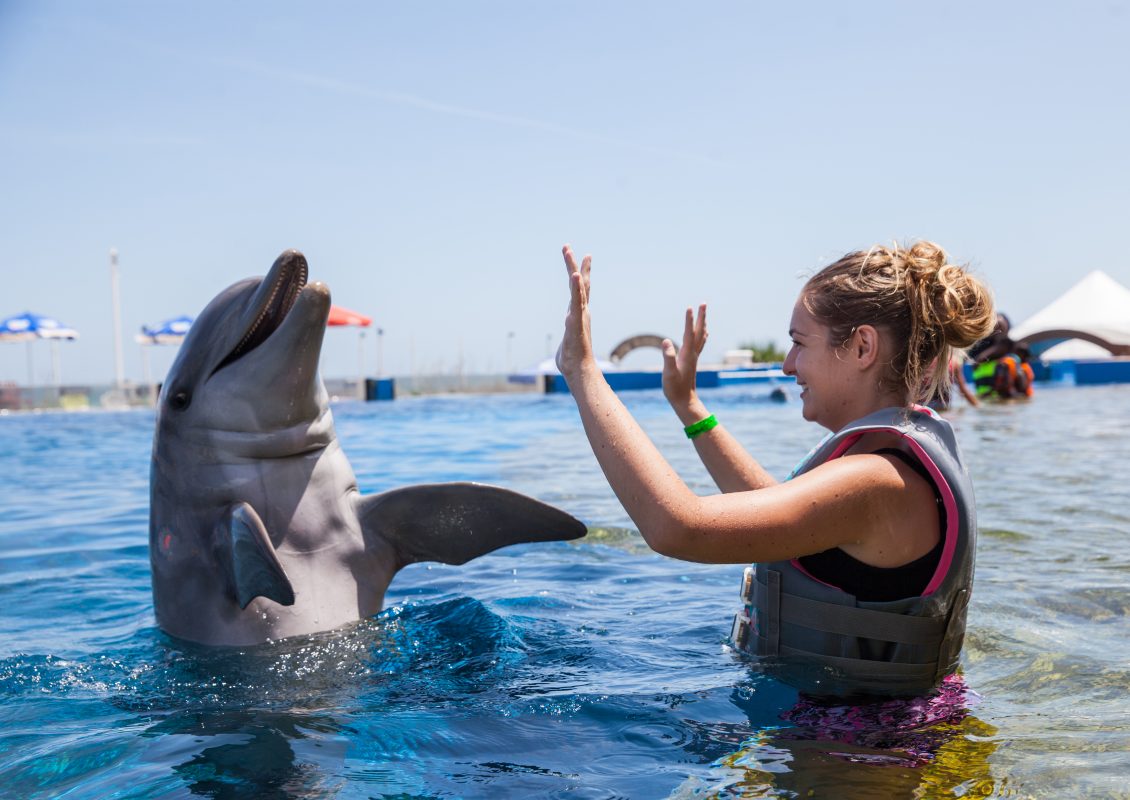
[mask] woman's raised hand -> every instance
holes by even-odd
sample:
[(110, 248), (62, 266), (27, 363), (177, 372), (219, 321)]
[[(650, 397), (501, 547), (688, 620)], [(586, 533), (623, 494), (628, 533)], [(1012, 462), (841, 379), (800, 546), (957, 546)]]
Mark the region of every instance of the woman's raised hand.
[(663, 388), (665, 396), (674, 409), (678, 413), (687, 409), (695, 398), (695, 385), (698, 359), (704, 348), (708, 337), (706, 321), (706, 304), (698, 306), (697, 317), (691, 307), (686, 309), (682, 343), (678, 350), (669, 338), (662, 343), (663, 355)]
[(562, 251), (569, 278), (570, 300), (566, 316), (564, 335), (556, 357), (556, 364), (561, 373), (567, 377), (574, 371), (580, 368), (587, 360), (595, 362), (592, 349), (590, 319), (588, 303), (591, 285), (591, 255), (586, 255), (578, 266), (570, 246), (565, 244)]

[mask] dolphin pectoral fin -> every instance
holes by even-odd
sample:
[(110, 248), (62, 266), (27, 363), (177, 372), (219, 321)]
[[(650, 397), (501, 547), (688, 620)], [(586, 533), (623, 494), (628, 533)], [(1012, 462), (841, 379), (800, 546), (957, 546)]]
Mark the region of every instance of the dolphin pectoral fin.
[(358, 512), (366, 539), (377, 535), (396, 548), (401, 566), (420, 561), (434, 561), (457, 565), (506, 545), (528, 542), (571, 540), (586, 534), (586, 526), (570, 515), (554, 507), (517, 492), (483, 484), (460, 482), (409, 486), (362, 498), (358, 503)]
[(243, 610), (258, 595), (283, 605), (293, 605), (295, 598), (293, 588), (278, 558), (262, 520), (248, 503), (238, 503), (228, 514), (215, 538), (217, 559), (227, 574), (229, 585), (235, 599)]

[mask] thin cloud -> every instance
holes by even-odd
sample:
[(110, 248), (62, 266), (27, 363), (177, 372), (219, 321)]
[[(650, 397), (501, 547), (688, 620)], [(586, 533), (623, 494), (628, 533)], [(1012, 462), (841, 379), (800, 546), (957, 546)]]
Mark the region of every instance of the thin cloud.
[[(548, 134), (647, 153), (667, 158), (693, 162), (714, 167), (728, 167), (728, 163), (706, 155), (652, 145), (638, 141), (621, 139), (534, 119), (434, 101), (427, 98), (401, 92), (385, 90), (278, 67), (251, 60), (202, 55), (197, 52), (187, 51), (150, 40), (143, 40), (123, 35), (121, 31), (93, 18), (71, 19), (66, 22), (78, 31), (129, 46), (137, 50), (157, 53), (191, 63), (207, 63), (331, 93), (413, 108), (430, 113), (465, 118), (502, 126), (540, 131)], [(171, 140), (170, 143), (189, 144), (193, 142)]]
[(150, 134), (133, 131), (101, 130), (63, 131), (6, 125), (0, 125), (0, 140), (12, 144), (49, 144), (53, 146), (72, 149), (118, 147), (130, 148), (137, 147), (196, 147), (205, 144), (205, 139), (174, 134), (154, 133)]
[(715, 166), (725, 166), (725, 163), (710, 157), (601, 135), (538, 120), (439, 102), (406, 93), (377, 89), (362, 85), (279, 68), (252, 61), (228, 59), (213, 59), (213, 63), (259, 75), (337, 94), (413, 108), (432, 113), (459, 117), (512, 127), (534, 130), (574, 139), (632, 149), (666, 157), (692, 161)]

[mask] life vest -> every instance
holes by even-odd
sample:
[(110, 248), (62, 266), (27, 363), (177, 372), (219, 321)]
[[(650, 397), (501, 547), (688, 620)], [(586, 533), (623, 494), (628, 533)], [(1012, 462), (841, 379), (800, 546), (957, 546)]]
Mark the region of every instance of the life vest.
[(988, 361), (975, 365), (973, 371), (973, 380), (976, 392), (979, 397), (994, 395), (1003, 398), (1018, 396), (1033, 397), (1034, 373), (1030, 365), (1023, 361), (1018, 355), (1009, 354), (997, 359)]
[(1003, 396), (1022, 395), (1030, 398), (1034, 392), (1032, 384), (1034, 380), (1034, 373), (1030, 365), (1022, 360), (1018, 355), (1011, 354), (1003, 357), (998, 365), (997, 392)]
[(973, 368), (972, 377), (975, 392), (978, 397), (986, 397), (995, 392), (995, 378), (997, 367), (997, 360), (990, 360), (981, 363), (975, 364)]
[(957, 668), (965, 630), (966, 612), (973, 580), (976, 527), (973, 493), (951, 426), (929, 409), (919, 407), (884, 409), (854, 422), (822, 441), (796, 468), (790, 478), (844, 454), (863, 434), (882, 430), (897, 434), (932, 477), (945, 509), (946, 527), (940, 562), (923, 595), (891, 601), (861, 601), (846, 592), (810, 576), (796, 559), (754, 565), (746, 569), (742, 592), (744, 607), (735, 618), (731, 639), (740, 650), (760, 657), (764, 670), (805, 693), (826, 696), (906, 696), (926, 693)]

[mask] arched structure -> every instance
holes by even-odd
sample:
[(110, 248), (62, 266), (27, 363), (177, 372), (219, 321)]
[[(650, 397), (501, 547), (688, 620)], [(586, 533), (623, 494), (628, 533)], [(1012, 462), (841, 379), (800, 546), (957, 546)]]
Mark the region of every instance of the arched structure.
[(662, 343), (666, 337), (652, 334), (639, 334), (624, 340), (613, 349), (609, 357), (610, 361), (614, 364), (619, 364), (622, 359), (629, 353), (637, 349), (648, 347), (653, 347), (661, 350)]
[(1067, 329), (1053, 329), (1032, 333), (1014, 341), (1019, 344), (1028, 346), (1034, 355), (1038, 355), (1065, 341), (1076, 339), (1092, 343), (1103, 348), (1115, 356), (1130, 356), (1130, 345), (1113, 343), (1096, 334), (1081, 330)]

